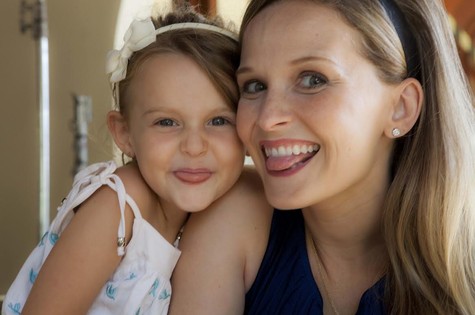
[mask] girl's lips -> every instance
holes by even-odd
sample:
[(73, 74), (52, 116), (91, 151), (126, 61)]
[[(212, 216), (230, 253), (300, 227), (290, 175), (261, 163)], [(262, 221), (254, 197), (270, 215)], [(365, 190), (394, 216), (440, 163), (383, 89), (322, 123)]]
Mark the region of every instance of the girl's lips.
[(212, 176), (212, 172), (210, 170), (206, 169), (181, 169), (173, 172), (176, 178), (177, 178), (181, 181), (188, 184), (199, 184), (206, 181), (207, 180)]

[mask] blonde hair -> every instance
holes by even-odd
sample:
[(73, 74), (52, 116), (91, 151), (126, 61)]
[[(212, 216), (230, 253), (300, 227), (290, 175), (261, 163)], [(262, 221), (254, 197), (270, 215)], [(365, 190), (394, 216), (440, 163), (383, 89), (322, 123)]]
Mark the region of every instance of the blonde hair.
[[(471, 90), (464, 74), (444, 7), (440, 0), (393, 0), (403, 13), (414, 37), (418, 49), (420, 62), (417, 77), (422, 85), (425, 99), (419, 119), (409, 134), (395, 141), (392, 164), (393, 178), (384, 204), (383, 227), (390, 263), (386, 279), (386, 305), (389, 314), (438, 314), (443, 315), (454, 314), (475, 315), (475, 117)], [(378, 0), (307, 0), (336, 9), (347, 22), (361, 33), (363, 39), (360, 53), (373, 63), (383, 81), (393, 84), (399, 83), (408, 76), (403, 48), (391, 20)], [(287, 0), (252, 0), (244, 16), (241, 31), (241, 38), (251, 20), (266, 7), (274, 3)]]
[[(236, 109), (239, 95), (235, 76), (235, 72), (239, 64), (239, 52), (238, 43), (233, 39), (225, 35), (201, 29), (184, 28), (171, 31), (157, 35), (155, 42), (144, 48), (133, 53), (128, 62), (126, 77), (118, 84), (119, 95), (115, 105), (123, 115), (127, 116), (127, 110), (131, 103), (128, 97), (128, 87), (136, 74), (148, 59), (156, 55), (166, 53), (182, 54), (189, 57), (201, 67), (207, 74), (210, 80), (232, 109)], [(226, 26), (220, 17), (207, 18), (193, 10), (191, 6), (185, 5), (163, 16), (152, 19), (156, 29), (168, 25), (188, 22), (208, 24), (232, 31), (230, 26)]]

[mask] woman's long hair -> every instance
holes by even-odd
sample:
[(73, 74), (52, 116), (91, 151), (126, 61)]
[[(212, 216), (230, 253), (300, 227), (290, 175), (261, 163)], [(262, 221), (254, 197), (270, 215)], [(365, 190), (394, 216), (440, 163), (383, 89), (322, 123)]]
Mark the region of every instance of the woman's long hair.
[[(385, 201), (382, 227), (391, 263), (386, 278), (386, 300), (388, 313), (401, 315), (414, 314), (452, 314), (475, 315), (475, 120), (472, 94), (461, 64), (445, 10), (440, 0), (393, 0), (405, 17), (419, 53), (419, 64), (417, 78), (423, 87), (424, 99), (420, 116), (416, 124), (408, 134), (395, 141), (392, 165), (393, 178)], [(361, 53), (375, 65), (382, 80), (391, 84), (398, 84), (408, 76), (403, 47), (391, 20), (379, 0), (304, 0), (328, 6), (338, 11), (349, 24), (360, 32), (363, 38)], [(273, 3), (288, 0), (252, 0), (245, 14), (241, 28), (241, 38), (251, 20), (262, 10)]]

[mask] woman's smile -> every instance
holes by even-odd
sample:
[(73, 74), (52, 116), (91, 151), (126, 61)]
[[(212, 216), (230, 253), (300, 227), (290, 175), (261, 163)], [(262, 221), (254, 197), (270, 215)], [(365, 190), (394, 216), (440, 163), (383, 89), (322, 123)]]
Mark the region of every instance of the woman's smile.
[(313, 143), (303, 143), (290, 140), (284, 141), (269, 141), (261, 142), (262, 150), (265, 156), (267, 172), (271, 175), (276, 176), (286, 176), (293, 174), (301, 169), (317, 154), (320, 149), (320, 145)]

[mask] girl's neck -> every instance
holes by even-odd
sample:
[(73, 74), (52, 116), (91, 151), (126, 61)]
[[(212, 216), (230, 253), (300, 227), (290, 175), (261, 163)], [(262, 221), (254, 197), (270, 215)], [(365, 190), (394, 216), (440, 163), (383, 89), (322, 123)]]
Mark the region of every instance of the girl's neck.
[(177, 208), (173, 205), (164, 202), (157, 196), (157, 208), (160, 209), (159, 214), (157, 217), (156, 227), (162, 235), (166, 240), (173, 244), (175, 241), (180, 231), (184, 226), (190, 214), (183, 210)]
[(169, 242), (173, 244), (178, 233), (185, 223), (189, 215), (189, 213), (179, 208), (175, 205), (167, 202), (158, 196), (150, 187), (142, 175), (135, 159), (119, 169), (120, 175), (127, 178), (127, 191), (133, 198), (140, 208), (141, 216), (152, 226)]

